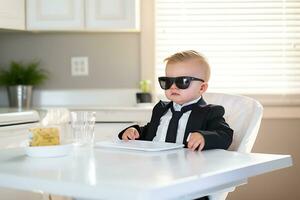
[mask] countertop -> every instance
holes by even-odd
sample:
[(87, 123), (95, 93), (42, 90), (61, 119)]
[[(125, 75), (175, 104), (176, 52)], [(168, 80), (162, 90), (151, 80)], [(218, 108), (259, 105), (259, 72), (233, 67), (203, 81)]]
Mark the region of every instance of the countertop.
[(71, 111), (95, 111), (96, 113), (96, 121), (99, 122), (123, 122), (144, 123), (150, 121), (153, 107), (155, 105), (150, 105), (146, 106), (89, 106), (91, 107), (83, 106), (78, 106), (66, 107)]
[[(39, 113), (41, 120), (45, 115), (47, 110), (52, 109), (66, 108), (71, 111), (83, 110), (88, 111), (96, 111), (96, 118), (97, 122), (145, 122), (150, 120), (151, 115), (154, 104), (136, 104), (135, 94), (139, 90), (133, 89), (96, 89), (74, 90), (40, 90), (36, 89), (34, 93), (32, 105), (33, 105), (33, 110), (35, 110)], [(6, 108), (2, 108), (2, 113), (10, 110)], [(4, 120), (0, 119), (0, 122)]]
[(136, 106), (51, 106), (35, 107), (30, 110), (21, 110), (9, 108), (4, 107), (0, 108), (0, 126), (2, 125), (22, 123), (30, 122), (34, 121), (38, 121), (47, 115), (47, 111), (51, 110), (60, 109), (66, 109), (70, 111), (96, 111), (96, 121), (99, 122), (140, 122), (144, 123), (145, 122), (150, 121), (152, 111), (154, 104), (143, 104)]
[(33, 109), (27, 110), (21, 110), (14, 108), (6, 108), (2, 107), (4, 108), (0, 108), (0, 126), (5, 126), (10, 125), (21, 124), (25, 123), (36, 122), (40, 120), (40, 119), (39, 115), (37, 111)]

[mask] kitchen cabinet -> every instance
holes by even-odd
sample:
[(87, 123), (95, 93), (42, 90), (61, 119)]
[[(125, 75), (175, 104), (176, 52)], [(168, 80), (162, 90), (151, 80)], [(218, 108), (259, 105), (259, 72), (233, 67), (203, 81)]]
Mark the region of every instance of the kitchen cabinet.
[[(33, 121), (38, 121), (38, 115), (34, 112), (25, 112), (21, 113), (17, 112), (9, 112), (9, 110), (0, 110), (0, 149), (11, 148), (17, 147), (24, 146), (28, 138), (28, 134), (27, 130), (32, 127), (33, 127), (39, 124)], [(31, 192), (19, 190), (11, 189), (4, 188), (0, 187), (0, 195), (1, 199), (9, 200), (22, 199), (41, 200), (45, 199), (44, 193), (40, 192)]]
[(86, 0), (86, 28), (89, 30), (139, 30), (139, 1), (135, 0)]
[(29, 123), (31, 124), (14, 125), (10, 126), (6, 126), (0, 127), (0, 149), (3, 148), (11, 148), (23, 146), (26, 144), (23, 142), (28, 140), (28, 131), (26, 131), (30, 128), (38, 125), (38, 123)]
[[(1, 125), (0, 128), (0, 149), (20, 147), (25, 145), (24, 141), (27, 141), (28, 137), (28, 132), (27, 130), (32, 127), (39, 125), (39, 123), (29, 123), (19, 124), (17, 123), (21, 121), (18, 118), (15, 122), (11, 121), (11, 122), (16, 125), (5, 125), (7, 126)], [(9, 200), (22, 199), (39, 200), (43, 200), (48, 199), (48, 194), (41, 191), (36, 191), (32, 192), (20, 190), (4, 188), (0, 187), (0, 195), (1, 199)], [(55, 196), (51, 198), (55, 200), (57, 199), (58, 200), (59, 199)], [(35, 121), (37, 116), (33, 116), (33, 121)], [(0, 124), (2, 122), (0, 117)], [(58, 198), (62, 200), (64, 199), (62, 198)], [(20, 117), (20, 114), (19, 116), (16, 117)]]
[(139, 0), (27, 0), (27, 30), (48, 30), (71, 31), (69, 30), (78, 31), (135, 31), (139, 29)]
[(25, 0), (0, 0), (0, 29), (8, 29), (21, 30), (25, 30)]
[(27, 30), (84, 30), (84, 4), (83, 0), (27, 0), (27, 10), (26, 14), (27, 20)]
[(30, 128), (38, 125), (40, 119), (38, 114), (37, 111), (32, 110), (22, 111), (17, 110), (19, 109), (9, 108), (0, 108), (0, 149), (5, 148), (10, 148), (24, 146), (24, 142), (27, 141), (28, 137), (28, 129)]

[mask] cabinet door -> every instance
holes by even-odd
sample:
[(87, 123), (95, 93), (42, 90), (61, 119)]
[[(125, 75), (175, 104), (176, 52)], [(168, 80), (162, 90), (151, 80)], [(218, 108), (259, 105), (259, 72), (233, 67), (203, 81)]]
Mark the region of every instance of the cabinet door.
[(80, 30), (84, 29), (84, 0), (27, 0), (27, 29), (30, 30)]
[(0, 0), (0, 28), (9, 29), (24, 30), (25, 28), (25, 0)]
[(139, 0), (86, 0), (86, 29), (91, 30), (117, 31), (139, 31), (139, 14), (140, 10), (139, 5)]

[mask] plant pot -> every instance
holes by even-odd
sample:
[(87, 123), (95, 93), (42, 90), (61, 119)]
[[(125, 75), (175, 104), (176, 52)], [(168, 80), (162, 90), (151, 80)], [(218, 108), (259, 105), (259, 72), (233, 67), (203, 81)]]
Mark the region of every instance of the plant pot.
[(151, 103), (152, 101), (152, 97), (151, 93), (136, 93), (136, 97), (137, 103)]
[(31, 105), (32, 93), (32, 86), (30, 85), (18, 85), (14, 86), (7, 86), (8, 98), (9, 102), (9, 106), (12, 107), (20, 109), (29, 109)]

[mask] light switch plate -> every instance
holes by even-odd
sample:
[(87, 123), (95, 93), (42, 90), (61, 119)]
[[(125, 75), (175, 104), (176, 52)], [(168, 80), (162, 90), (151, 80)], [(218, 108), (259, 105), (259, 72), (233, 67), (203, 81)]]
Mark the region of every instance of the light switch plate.
[(72, 76), (88, 76), (89, 74), (88, 57), (72, 57), (71, 60), (71, 72)]

